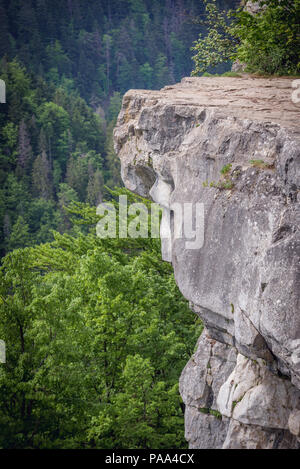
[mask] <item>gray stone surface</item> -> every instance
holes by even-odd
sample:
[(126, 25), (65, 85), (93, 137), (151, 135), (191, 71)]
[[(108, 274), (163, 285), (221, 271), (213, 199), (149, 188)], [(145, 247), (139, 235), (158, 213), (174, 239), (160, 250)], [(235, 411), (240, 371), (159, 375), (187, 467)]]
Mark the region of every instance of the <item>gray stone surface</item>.
[(194, 407), (187, 407), (185, 414), (185, 437), (189, 444), (189, 449), (222, 449), (228, 431), (229, 421), (226, 417), (216, 418), (214, 416), (197, 411)]
[(245, 3), (244, 10), (248, 12), (253, 15), (254, 15), (262, 11), (264, 7), (261, 7), (260, 2), (258, 1), (253, 1), (247, 0), (243, 3)]
[(300, 409), (294, 409), (290, 414), (288, 422), (290, 432), (298, 437), (300, 437)]
[(181, 395), (186, 405), (194, 407), (198, 409), (202, 408), (218, 410), (217, 402), (217, 398), (221, 386), (227, 379), (233, 370), (236, 364), (236, 359), (237, 353), (233, 348), (210, 338), (206, 330), (201, 335), (197, 346), (197, 350), (191, 358), (182, 372), (179, 384)]
[[(199, 340), (199, 350), (186, 367), (181, 378), (181, 392), (187, 406), (186, 431), (190, 445), (201, 445), (201, 428), (212, 428), (213, 414), (202, 414), (199, 409), (213, 406), (231, 421), (224, 448), (238, 445), (237, 439), (249, 438), (258, 447), (276, 447), (279, 433), (287, 446), (298, 444), (295, 435), (287, 439), (289, 415), (299, 408), (300, 368), (299, 260), (300, 256), (299, 226), (300, 216), (298, 198), (300, 182), (300, 106), (291, 102), (292, 79), (231, 78), (185, 78), (180, 84), (157, 91), (131, 90), (125, 96), (114, 134), (116, 150), (120, 158), (124, 183), (131, 190), (156, 201), (164, 207), (163, 233), (171, 231), (171, 238), (162, 240), (163, 258), (172, 263), (179, 288), (206, 325), (205, 336)], [(168, 226), (168, 216), (174, 214), (175, 205), (204, 203), (204, 244), (198, 249), (187, 248), (188, 237), (179, 238), (175, 235), (182, 228), (180, 219), (175, 218)], [(233, 371), (235, 384), (247, 394), (230, 412), (230, 403), (224, 404), (224, 396), (232, 398), (228, 381), (237, 352), (245, 369)], [(204, 444), (213, 447), (220, 444), (211, 430)], [(262, 427), (261, 438), (255, 443), (252, 437), (253, 428)], [(208, 372), (207, 363), (214, 358), (216, 370)], [(220, 170), (230, 163), (226, 177)], [(260, 413), (258, 402), (269, 412)], [(225, 361), (219, 358), (218, 347)], [(217, 388), (222, 389), (217, 400)]]
[(273, 428), (289, 429), (288, 423), (290, 415), (297, 407), (300, 403), (300, 391), (287, 380), (282, 379), (268, 370), (261, 360), (255, 361), (239, 354), (237, 358), (237, 364), (233, 371), (221, 387), (217, 399), (217, 406), (222, 414), (226, 416), (245, 424), (256, 425)]
[(179, 385), (182, 398), (186, 406), (185, 415), (185, 436), (189, 444), (189, 448), (199, 448), (203, 449), (214, 448), (222, 448), (228, 429), (229, 420), (218, 412), (217, 398), (221, 387), (235, 367), (237, 354), (234, 348), (210, 338), (206, 330), (205, 330), (198, 341), (197, 350), (185, 367), (181, 375)]
[(228, 429), (226, 438), (221, 449), (299, 449), (300, 445), (295, 436), (294, 436), (287, 430), (275, 430), (252, 425), (246, 425), (234, 420), (231, 420)]

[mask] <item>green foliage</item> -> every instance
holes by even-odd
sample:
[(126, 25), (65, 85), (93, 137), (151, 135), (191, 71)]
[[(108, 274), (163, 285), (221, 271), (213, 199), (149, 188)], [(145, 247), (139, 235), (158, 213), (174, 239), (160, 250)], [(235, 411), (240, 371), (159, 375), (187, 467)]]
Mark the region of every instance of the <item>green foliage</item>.
[(209, 408), (199, 408), (199, 410), (201, 413), (213, 415), (215, 418), (222, 419), (222, 415), (219, 411)]
[(288, 74), (292, 75), (300, 72), (300, 25), (299, 21), (300, 11), (300, 4), (299, 0), (287, 0), (283, 2), (279, 0), (269, 0), (261, 2), (263, 10), (255, 16), (245, 12), (239, 12), (237, 16), (237, 21), (233, 29), (234, 36), (239, 39), (240, 43), (237, 50), (236, 57), (239, 61), (246, 64), (248, 71), (266, 74)]
[[(100, 239), (92, 231), (86, 235), (71, 236), (54, 233), (55, 241), (38, 247), (16, 250), (5, 256), (0, 272), (0, 336), (7, 344), (7, 363), (0, 366), (0, 448), (185, 448), (183, 418), (177, 382), (180, 372), (192, 352), (202, 326), (195, 320), (176, 286), (169, 264), (162, 262), (160, 255), (160, 244), (157, 240), (145, 239), (132, 251), (132, 240)], [(95, 209), (78, 205), (75, 210), (82, 219), (96, 218)]]
[(28, 246), (30, 243), (29, 227), (22, 216), (20, 215), (17, 220), (12, 227), (9, 237), (7, 241), (7, 246), (8, 250), (11, 250), (26, 246)]
[(234, 184), (230, 176), (232, 165), (231, 163), (228, 164), (223, 166), (221, 170), (220, 171), (220, 175), (221, 173), (222, 177), (218, 182), (212, 181), (210, 182), (206, 180), (202, 184), (204, 188), (211, 187), (216, 188), (222, 190), (229, 190), (233, 189), (234, 185)]
[(215, 417), (219, 419), (222, 419), (222, 415), (219, 411), (212, 409), (211, 408), (209, 413)]
[(198, 20), (206, 29), (206, 32), (200, 34), (198, 40), (194, 42), (194, 46), (190, 49), (196, 54), (192, 57), (195, 65), (191, 75), (197, 75), (202, 74), (209, 69), (214, 68), (218, 65), (231, 60), (236, 50), (236, 40), (232, 33), (232, 28), (229, 21), (230, 15), (227, 11), (219, 9), (215, 0), (210, 1), (204, 0), (205, 6), (205, 20)]
[[(16, 60), (12, 62), (1, 61), (0, 74), (7, 83), (7, 104), (0, 105), (0, 122), (3, 123), (0, 133), (0, 218), (2, 230), (0, 232), (0, 255), (5, 254), (8, 250), (51, 240), (50, 229), (68, 230), (71, 226), (63, 209), (62, 200), (66, 197), (62, 193), (61, 184), (67, 184), (69, 189), (67, 199), (69, 204), (72, 196), (83, 201), (87, 200), (96, 205), (100, 200), (104, 182), (104, 157), (99, 153), (101, 148), (104, 154), (105, 137), (103, 122), (84, 101), (76, 95), (67, 95), (63, 88), (54, 88), (39, 79), (35, 80), (29, 76)], [(21, 243), (22, 235), (16, 240), (16, 228), (21, 227), (28, 229), (28, 234), (23, 236), (24, 244)], [(112, 101), (112, 113), (116, 114), (120, 101), (118, 94)], [(37, 207), (42, 198), (45, 202), (45, 213), (42, 217)], [(108, 170), (107, 179), (111, 176)]]
[(269, 169), (273, 167), (273, 165), (268, 163), (264, 162), (264, 160), (258, 159), (253, 159), (255, 160), (250, 160), (250, 164), (255, 167), (262, 169)]
[(230, 171), (232, 167), (232, 164), (226, 164), (228, 165), (224, 165), (221, 170), (220, 173), (224, 176), (228, 175), (228, 174)]
[[(201, 28), (192, 22), (186, 12), (199, 15), (203, 9), (202, 2), (186, 0), (173, 8), (170, 1), (123, 0), (69, 1), (46, 0), (25, 2), (0, 0), (0, 76), (7, 84), (7, 103), (0, 106), (0, 256), (4, 256), (0, 273), (0, 336), (7, 344), (7, 363), (0, 366), (0, 448), (185, 448), (182, 405), (178, 391), (178, 376), (191, 354), (203, 326), (191, 314), (175, 283), (170, 266), (161, 260), (159, 239), (100, 239), (95, 236), (93, 225), (99, 220), (94, 207), (102, 200), (106, 185), (121, 185), (119, 161), (113, 150), (113, 130), (124, 93), (131, 87), (159, 88), (179, 80), (190, 73), (192, 65), (188, 50)], [(109, 192), (110, 202), (120, 193), (128, 195), (129, 201), (142, 201), (124, 190)]]
[[(75, 2), (51, 0), (24, 3), (21, 7), (17, 0), (10, 1), (0, 0), (1, 38), (0, 78), (7, 84), (7, 103), (0, 106), (0, 234), (0, 257), (6, 254), (11, 244), (8, 239), (18, 218), (22, 217), (29, 231), (26, 245), (49, 241), (51, 237), (50, 228), (62, 231), (72, 229), (62, 201), (72, 199), (96, 205), (102, 200), (105, 184), (111, 187), (123, 185), (120, 173), (120, 162), (114, 151), (113, 131), (124, 93), (130, 88), (160, 88), (190, 74), (192, 63), (189, 52), (189, 46), (203, 28), (192, 20), (193, 16), (203, 13), (203, 4), (194, 0), (178, 1), (175, 9), (169, 1), (96, 0), (92, 3), (81, 0)], [(37, 208), (43, 198), (49, 211), (43, 218)]]
[(52, 181), (51, 167), (47, 155), (44, 150), (41, 155), (38, 155), (34, 162), (33, 166), (32, 177), (32, 183), (34, 190), (34, 192), (37, 196), (42, 197), (46, 200), (51, 198), (53, 194)]
[(120, 161), (116, 154), (114, 150), (113, 135), (113, 130), (116, 124), (118, 114), (121, 108), (122, 98), (119, 92), (115, 92), (110, 99), (107, 115), (108, 123), (106, 131), (105, 151), (106, 155), (106, 180), (107, 184), (111, 187), (122, 186), (121, 173), (121, 168)]
[(300, 0), (269, 0), (261, 1), (261, 11), (254, 15), (240, 8), (234, 11), (219, 10), (215, 0), (210, 1), (206, 0), (206, 18), (203, 23), (207, 25), (209, 29), (206, 36), (201, 35), (192, 48), (196, 52), (193, 58), (195, 65), (192, 74), (197, 75), (224, 62), (237, 60), (245, 66), (247, 72), (266, 74), (294, 75), (300, 72), (300, 61), (299, 57), (300, 43), (300, 27), (298, 19), (300, 14)]
[(49, 153), (50, 159), (54, 158), (63, 165), (67, 159), (68, 153), (68, 140), (69, 116), (67, 111), (55, 103), (51, 102), (45, 102), (38, 111), (40, 127), (44, 134), (47, 144), (47, 148)]
[(90, 2), (78, 0), (74, 3), (66, 0), (46, 0), (26, 3), (21, 8), (17, 0), (10, 1), (0, 0), (0, 15), (2, 31), (1, 55), (6, 55), (9, 61), (16, 57), (35, 75), (39, 75), (59, 87), (77, 92), (88, 102), (93, 102), (96, 106), (106, 104), (113, 92), (125, 93), (128, 89), (143, 87), (157, 89), (190, 74), (192, 63), (189, 52), (190, 45), (202, 28), (190, 19), (195, 15), (201, 14), (203, 10), (202, 2), (191, 0), (179, 1), (175, 4), (167, 0), (143, 0), (139, 1), (123, 0), (97, 0)]

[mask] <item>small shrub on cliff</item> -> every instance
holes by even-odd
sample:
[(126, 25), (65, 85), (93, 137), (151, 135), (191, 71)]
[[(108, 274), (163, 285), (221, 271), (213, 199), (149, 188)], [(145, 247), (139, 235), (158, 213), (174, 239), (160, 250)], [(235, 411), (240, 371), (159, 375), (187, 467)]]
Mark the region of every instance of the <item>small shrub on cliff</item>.
[(224, 166), (223, 166), (220, 172), (222, 172), (220, 173), (224, 176), (228, 175), (228, 174), (230, 171), (232, 167), (232, 164), (228, 164)]
[(231, 162), (228, 164), (223, 166), (220, 172), (223, 178), (216, 183), (215, 181), (211, 181), (210, 184), (207, 180), (202, 183), (202, 184), (204, 188), (209, 187), (207, 186), (223, 190), (229, 190), (233, 188), (234, 184), (231, 178), (230, 177), (230, 173), (232, 166)]
[(254, 167), (262, 169), (270, 169), (274, 167), (272, 164), (267, 163), (260, 159), (256, 159), (258, 160), (250, 160), (250, 164)]
[(204, 20), (194, 20), (207, 28), (207, 35), (200, 34), (199, 38), (191, 49), (195, 54), (192, 58), (195, 63), (195, 67), (191, 74), (195, 76), (204, 73), (206, 77), (211, 75), (206, 71), (220, 64), (231, 60), (236, 51), (237, 41), (233, 36), (231, 30), (231, 26), (229, 18), (230, 13), (223, 10), (219, 10), (215, 0), (210, 1), (204, 0), (206, 4), (206, 15)]
[(196, 53), (193, 57), (195, 64), (193, 75), (200, 75), (209, 68), (228, 61), (238, 61), (245, 65), (245, 71), (266, 74), (284, 74), (295, 75), (300, 73), (300, 60), (299, 56), (300, 46), (300, 0), (268, 0), (260, 1), (261, 10), (254, 15), (240, 8), (234, 11), (221, 11), (217, 8), (215, 0), (209, 2), (206, 0), (206, 19), (202, 22), (208, 27), (208, 33), (206, 37), (199, 37), (192, 48)]

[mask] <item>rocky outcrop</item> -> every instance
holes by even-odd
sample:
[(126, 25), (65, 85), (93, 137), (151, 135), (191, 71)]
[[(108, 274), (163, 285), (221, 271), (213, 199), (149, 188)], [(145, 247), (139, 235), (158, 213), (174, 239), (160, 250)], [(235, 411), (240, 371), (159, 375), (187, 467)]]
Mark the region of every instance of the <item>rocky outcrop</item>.
[(265, 7), (260, 5), (260, 1), (255, 1), (247, 0), (241, 3), (244, 5), (244, 10), (253, 15), (254, 15), (260, 12), (264, 9), (264, 8)]
[[(292, 102), (291, 95), (293, 90), (290, 79), (220, 78), (184, 78), (180, 84), (157, 91), (130, 90), (125, 96), (114, 134), (116, 152), (120, 156), (124, 183), (131, 190), (143, 196), (150, 197), (164, 208), (162, 226), (163, 234), (170, 229), (171, 237), (162, 241), (163, 258), (173, 264), (176, 281), (183, 294), (190, 302), (192, 310), (203, 319), (205, 328), (199, 340), (197, 350), (184, 369), (180, 381), (180, 390), (185, 406), (185, 432), (191, 448), (300, 448), (300, 322), (299, 299), (300, 284), (299, 265), (300, 249), (298, 225), (300, 218), (298, 198), (300, 182), (300, 127), (300, 107)], [(179, 223), (184, 224), (184, 218), (174, 218), (174, 207), (186, 204), (204, 204), (204, 240), (200, 248), (190, 248), (185, 230), (182, 237), (177, 236)]]

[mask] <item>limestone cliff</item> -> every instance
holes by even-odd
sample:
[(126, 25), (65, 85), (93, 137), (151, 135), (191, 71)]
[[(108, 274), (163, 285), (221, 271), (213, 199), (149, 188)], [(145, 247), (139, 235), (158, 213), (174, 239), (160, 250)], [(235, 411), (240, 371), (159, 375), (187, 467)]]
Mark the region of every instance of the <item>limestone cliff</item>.
[(187, 249), (184, 238), (175, 238), (171, 222), (172, 240), (163, 244), (163, 257), (172, 262), (177, 283), (193, 309), (203, 320), (205, 329), (199, 340), (197, 350), (184, 369), (180, 381), (180, 391), (185, 404), (185, 429), (190, 448), (300, 448), (300, 322), (299, 299), (300, 282), (299, 269), (299, 205), (297, 201), (300, 183), (300, 105), (293, 104), (291, 96), (293, 90), (290, 79), (221, 78), (184, 78), (181, 83), (158, 91), (131, 90), (125, 94), (114, 135), (116, 150), (121, 160), (123, 181), (129, 189), (143, 196), (150, 197), (171, 212), (174, 204), (203, 202), (204, 206), (204, 243), (201, 249)]

